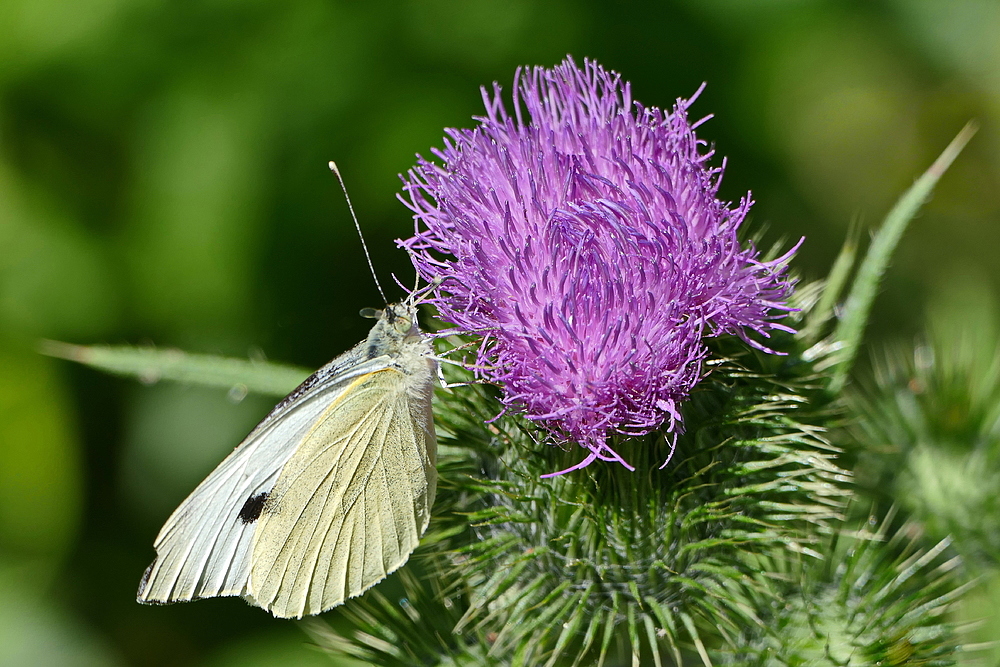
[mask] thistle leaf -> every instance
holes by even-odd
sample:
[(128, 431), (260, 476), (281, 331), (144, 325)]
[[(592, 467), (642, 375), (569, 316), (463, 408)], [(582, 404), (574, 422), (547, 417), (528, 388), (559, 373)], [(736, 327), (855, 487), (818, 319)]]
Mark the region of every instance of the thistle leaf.
[(853, 224), (822, 288), (818, 302), (814, 307), (809, 310), (805, 325), (801, 330), (799, 334), (805, 346), (810, 347), (821, 337), (824, 327), (834, 315), (834, 308), (847, 282), (856, 260), (858, 245), (859, 226)]
[(39, 351), (47, 355), (73, 361), (117, 375), (134, 377), (147, 384), (163, 380), (235, 390), (243, 394), (247, 392), (284, 397), (310, 375), (311, 371), (298, 367), (259, 360), (231, 358), (183, 352), (179, 350), (124, 346), (81, 346), (46, 340), (40, 343)]
[(880, 228), (874, 237), (867, 253), (860, 266), (845, 303), (843, 316), (834, 333), (834, 339), (842, 346), (829, 383), (829, 392), (836, 395), (842, 390), (857, 354), (871, 310), (885, 271), (903, 233), (911, 220), (915, 217), (929, 197), (938, 181), (979, 128), (973, 123), (969, 123), (962, 129), (931, 166), (900, 198), (887, 215)]

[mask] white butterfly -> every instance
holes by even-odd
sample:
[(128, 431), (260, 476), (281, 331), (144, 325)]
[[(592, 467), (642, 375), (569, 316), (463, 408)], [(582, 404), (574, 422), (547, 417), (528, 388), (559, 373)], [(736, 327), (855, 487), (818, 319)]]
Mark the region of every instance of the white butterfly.
[(386, 307), (366, 339), (316, 372), (280, 403), (171, 515), (155, 540), (157, 557), (143, 575), (137, 596), (138, 602), (156, 604), (237, 595), (279, 617), (299, 618), (324, 611), (362, 593), (404, 564), (427, 528), (436, 489), (436, 441), (430, 404), (438, 368), (429, 339), (417, 328), (415, 306), (408, 302)]

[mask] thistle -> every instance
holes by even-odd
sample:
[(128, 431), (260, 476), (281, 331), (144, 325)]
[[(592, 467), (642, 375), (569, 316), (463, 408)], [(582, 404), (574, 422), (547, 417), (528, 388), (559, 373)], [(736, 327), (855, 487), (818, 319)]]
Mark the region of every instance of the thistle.
[[(451, 334), (480, 337), (475, 374), (492, 384), (443, 398), (436, 422), (442, 447), (442, 507), (418, 557), (431, 572), (430, 589), (413, 579), (402, 579), (408, 615), (419, 599), (424, 610), (407, 621), (382, 599), (348, 608), (353, 640), (313, 628), (324, 643), (376, 664), (451, 662), (455, 664), (576, 664), (708, 660), (707, 647), (732, 642), (746, 626), (761, 626), (759, 614), (738, 600), (756, 598), (751, 554), (764, 555), (777, 548), (810, 554), (819, 533), (840, 516), (848, 474), (834, 463), (835, 453), (805, 409), (814, 379), (808, 367), (774, 376), (772, 354), (795, 345), (788, 315), (801, 316), (788, 302), (794, 281), (785, 272), (792, 253), (767, 258), (737, 237), (751, 200), (732, 207), (715, 198), (722, 171), (707, 164), (712, 155), (686, 118), (691, 100), (680, 100), (670, 114), (631, 103), (630, 86), (592, 62), (580, 69), (570, 59), (554, 69), (518, 72), (512, 117), (503, 107), (498, 86), (484, 96), (488, 111), (475, 130), (451, 130), (439, 165), (421, 159), (403, 186), (418, 225), (415, 236), (403, 242), (422, 277), (440, 285), (433, 302)], [(399, 642), (410, 633), (396, 621), (426, 626), (450, 617), (455, 633), (434, 642)], [(559, 440), (587, 448), (583, 461), (571, 448), (543, 447), (535, 435), (539, 425)], [(579, 470), (599, 459), (624, 464)], [(551, 469), (574, 473), (551, 480)], [(508, 409), (496, 417), (497, 400)]]
[(964, 310), (954, 307), (930, 320), (927, 335), (913, 347), (893, 346), (875, 357), (873, 380), (850, 394), (852, 407), (859, 417), (851, 436), (861, 463), (859, 481), (864, 490), (879, 500), (898, 503), (923, 523), (925, 530), (936, 539), (952, 538), (969, 565), (983, 571), (1000, 565), (1000, 503), (995, 492), (1000, 485), (1000, 325), (990, 302), (975, 301)]
[(405, 199), (417, 222), (416, 235), (402, 242), (423, 278), (442, 283), (433, 302), (440, 316), (460, 333), (480, 336), (477, 376), (502, 387), (501, 402), (547, 428), (558, 440), (583, 445), (587, 456), (562, 472), (581, 468), (598, 459), (633, 467), (609, 444), (613, 433), (639, 437), (658, 429), (673, 434), (682, 431), (681, 405), (705, 373), (706, 337), (733, 333), (759, 349), (770, 351), (757, 338), (788, 327), (776, 321), (790, 309), (785, 303), (793, 284), (784, 271), (795, 249), (776, 259), (763, 262), (753, 244), (741, 244), (737, 235), (751, 205), (749, 194), (734, 207), (717, 199), (723, 168), (708, 166), (713, 154), (686, 115), (695, 98), (678, 100), (671, 113), (632, 101), (630, 85), (592, 61), (580, 68), (569, 58), (553, 69), (517, 70), (513, 88), (513, 116), (505, 107), (499, 86), (483, 93), (486, 111), (475, 130), (450, 129), (443, 149), (434, 151), (442, 165), (421, 158), (404, 181)]
[(824, 559), (804, 558), (778, 553), (772, 560), (760, 563), (761, 588), (777, 588), (779, 604), (769, 598), (749, 603), (761, 610), (767, 629), (744, 627), (734, 649), (716, 656), (717, 664), (744, 667), (786, 667), (792, 665), (810, 665), (820, 667), (865, 667), (874, 665), (886, 667), (952, 665), (958, 644), (956, 628), (947, 621), (958, 599), (970, 586), (961, 584), (960, 559), (949, 553), (950, 540), (927, 543), (920, 527), (912, 521), (890, 530), (896, 514), (892, 511), (883, 522), (872, 515), (861, 530), (837, 532), (823, 548)]

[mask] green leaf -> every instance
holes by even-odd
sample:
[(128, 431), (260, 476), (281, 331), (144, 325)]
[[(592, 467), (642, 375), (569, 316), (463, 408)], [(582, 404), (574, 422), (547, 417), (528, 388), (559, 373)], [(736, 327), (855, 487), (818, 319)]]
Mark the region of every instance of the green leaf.
[(889, 212), (873, 239), (868, 251), (860, 266), (845, 303), (844, 314), (835, 331), (834, 338), (841, 346), (839, 361), (832, 370), (829, 393), (838, 394), (844, 385), (858, 351), (875, 297), (892, 255), (905, 229), (927, 200), (936, 184), (977, 130), (975, 123), (968, 123), (931, 166), (903, 195)]
[(244, 393), (249, 392), (270, 395), (283, 396), (289, 393), (310, 375), (310, 371), (303, 368), (258, 360), (241, 359), (189, 353), (171, 349), (164, 350), (123, 346), (79, 346), (45, 339), (38, 348), (44, 354), (73, 361), (114, 374), (135, 377), (146, 383), (168, 380), (184, 383), (220, 387)]

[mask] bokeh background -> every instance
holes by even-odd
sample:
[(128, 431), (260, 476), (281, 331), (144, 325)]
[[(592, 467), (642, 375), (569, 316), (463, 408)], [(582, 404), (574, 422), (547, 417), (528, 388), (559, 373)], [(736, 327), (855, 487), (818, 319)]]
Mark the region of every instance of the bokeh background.
[[(392, 241), (413, 229), (407, 210), (396, 200), (400, 173), (441, 140), (443, 126), (469, 126), (481, 107), (479, 85), (510, 82), (516, 66), (590, 57), (624, 74), (646, 105), (668, 106), (709, 82), (692, 113), (716, 116), (699, 131), (730, 159), (722, 194), (731, 200), (754, 191), (753, 223), (767, 244), (807, 236), (795, 266), (806, 279), (824, 276), (853, 222), (864, 234), (971, 117), (982, 129), (905, 236), (874, 312), (871, 350), (918, 337), (929, 314), (995, 319), (1000, 257), (1000, 3), (995, 0), (683, 0), (600, 2), (593, 0), (241, 0), (3, 0), (0, 4), (0, 665), (322, 665), (330, 661), (306, 647), (300, 629), (232, 599), (166, 607), (140, 607), (134, 589), (153, 554), (152, 539), (171, 510), (270, 407), (267, 399), (230, 400), (225, 392), (163, 384), (146, 386), (42, 357), (34, 349), (43, 337), (79, 343), (151, 343), (210, 353), (262, 356), (315, 368), (364, 336), (370, 323), (356, 312), (380, 304), (338, 186), (325, 165), (332, 158), (341, 166), (383, 283), (394, 273), (410, 284), (413, 272)], [(991, 614), (990, 597), (978, 597), (976, 613)]]

